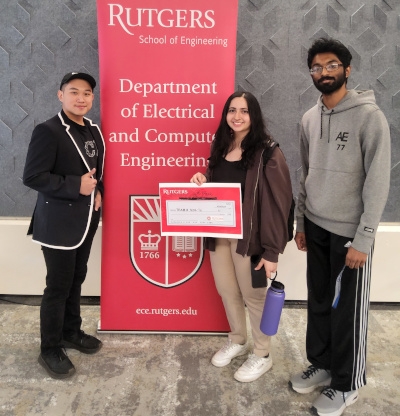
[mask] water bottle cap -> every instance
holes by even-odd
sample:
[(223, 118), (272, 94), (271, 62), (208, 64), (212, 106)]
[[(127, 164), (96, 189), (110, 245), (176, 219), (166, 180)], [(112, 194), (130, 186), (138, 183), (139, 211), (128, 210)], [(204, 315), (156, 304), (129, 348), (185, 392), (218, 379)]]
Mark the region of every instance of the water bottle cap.
[(273, 280), (271, 283), (271, 288), (276, 290), (277, 291), (283, 291), (285, 286), (284, 285), (284, 284), (278, 281)]

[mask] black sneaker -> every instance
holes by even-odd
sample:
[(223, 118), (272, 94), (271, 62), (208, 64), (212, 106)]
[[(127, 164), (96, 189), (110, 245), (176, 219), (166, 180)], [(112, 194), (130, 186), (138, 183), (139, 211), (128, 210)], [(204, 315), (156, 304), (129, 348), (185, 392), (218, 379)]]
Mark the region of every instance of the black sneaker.
[(52, 378), (61, 379), (67, 378), (73, 375), (76, 371), (74, 366), (68, 357), (64, 349), (60, 347), (57, 347), (41, 353), (38, 358), (39, 363), (47, 372)]
[(93, 336), (86, 334), (82, 331), (78, 332), (71, 337), (65, 338), (65, 336), (63, 340), (63, 344), (65, 348), (70, 348), (75, 349), (87, 354), (93, 354), (99, 351), (102, 346), (102, 342), (98, 339)]

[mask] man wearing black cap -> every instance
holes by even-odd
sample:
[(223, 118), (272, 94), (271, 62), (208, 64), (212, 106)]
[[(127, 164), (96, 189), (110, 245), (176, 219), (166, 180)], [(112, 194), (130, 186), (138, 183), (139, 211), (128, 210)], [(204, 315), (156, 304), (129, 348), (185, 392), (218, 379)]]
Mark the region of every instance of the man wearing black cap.
[(52, 378), (66, 378), (75, 373), (75, 368), (63, 348), (73, 348), (88, 354), (96, 353), (103, 346), (100, 340), (81, 331), (80, 303), (81, 287), (86, 277), (87, 265), (93, 239), (98, 226), (103, 194), (103, 166), (105, 150), (104, 140), (98, 126), (89, 119), (84, 117), (92, 107), (96, 82), (93, 77), (85, 73), (72, 72), (65, 75), (61, 82), (58, 98), (62, 104), (62, 109), (56, 116), (36, 126), (33, 132), (28, 151), (23, 177), (24, 184), (38, 192), (38, 197), (28, 233), (33, 235), (33, 241), (41, 245), (47, 269), (46, 284), (40, 309), (41, 351), (38, 360)]

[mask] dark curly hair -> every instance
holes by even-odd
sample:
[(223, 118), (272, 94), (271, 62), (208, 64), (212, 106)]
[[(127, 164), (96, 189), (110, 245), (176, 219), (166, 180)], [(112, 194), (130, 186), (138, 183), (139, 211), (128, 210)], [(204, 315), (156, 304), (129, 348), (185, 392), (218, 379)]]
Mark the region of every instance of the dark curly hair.
[(345, 68), (349, 67), (351, 62), (352, 56), (348, 48), (339, 41), (331, 38), (319, 38), (313, 42), (312, 46), (309, 48), (308, 53), (307, 64), (310, 69), (314, 58), (317, 54), (330, 52), (336, 55)]
[(227, 100), (223, 108), (220, 123), (215, 134), (215, 138), (212, 145), (211, 154), (208, 162), (211, 169), (223, 158), (228, 154), (234, 141), (234, 136), (226, 120), (227, 114), (232, 100), (238, 97), (242, 97), (246, 100), (251, 123), (250, 130), (241, 143), (241, 147), (243, 151), (240, 165), (243, 169), (247, 169), (253, 165), (255, 153), (258, 149), (265, 148), (272, 139), (266, 128), (259, 102), (252, 93), (243, 91), (235, 91)]

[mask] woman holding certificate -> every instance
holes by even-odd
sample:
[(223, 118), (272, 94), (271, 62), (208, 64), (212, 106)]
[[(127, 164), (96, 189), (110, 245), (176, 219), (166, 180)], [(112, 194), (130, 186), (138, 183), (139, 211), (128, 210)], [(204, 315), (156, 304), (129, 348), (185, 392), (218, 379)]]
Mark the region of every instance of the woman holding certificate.
[(251, 271), (251, 256), (260, 256), (255, 267), (257, 271), (263, 269), (267, 278), (277, 271), (279, 253), (283, 253), (288, 239), (288, 230), (287, 223), (292, 200), (292, 191), (289, 170), (281, 150), (276, 146), (271, 155), (267, 152), (274, 142), (267, 132), (260, 106), (257, 100), (251, 93), (239, 91), (229, 97), (223, 109), (221, 120), (212, 145), (208, 168), (205, 174), (198, 172), (189, 181), (201, 185), (206, 182), (240, 183), (242, 191), (243, 239), (223, 238), (205, 238), (205, 246), (210, 252), (210, 259), (216, 287), (222, 299), (231, 331), (226, 344), (213, 356), (211, 361), (214, 366), (221, 367), (228, 365), (233, 358), (244, 355), (249, 352), (246, 323), (245, 304), (248, 310), (254, 347), (247, 359), (235, 373), (233, 378), (242, 382), (250, 382), (257, 379), (272, 367), (272, 359), (270, 355), (270, 337), (261, 332), (260, 325), (266, 294), (266, 287), (253, 287)]

